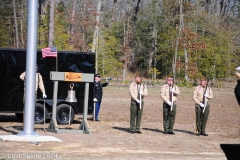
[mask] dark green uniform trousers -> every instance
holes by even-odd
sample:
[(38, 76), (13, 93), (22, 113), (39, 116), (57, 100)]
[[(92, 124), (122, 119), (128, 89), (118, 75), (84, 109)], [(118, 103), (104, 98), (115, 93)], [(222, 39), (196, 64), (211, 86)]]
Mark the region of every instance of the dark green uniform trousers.
[(205, 109), (204, 113), (202, 113), (203, 108), (200, 105), (196, 104), (195, 106), (196, 118), (196, 122), (197, 132), (201, 134), (205, 133), (205, 130), (207, 122), (210, 109), (209, 110), (210, 106), (208, 103)]
[(167, 132), (173, 132), (173, 127), (175, 122), (176, 110), (176, 103), (174, 103), (171, 114), (170, 112), (171, 108), (167, 103), (163, 103), (163, 123), (164, 131)]
[(141, 105), (141, 109), (138, 107), (140, 106), (139, 103), (135, 102), (136, 101), (131, 101), (130, 112), (130, 131), (135, 131), (133, 132), (140, 131), (140, 127), (142, 114), (143, 110), (144, 102), (142, 101)]

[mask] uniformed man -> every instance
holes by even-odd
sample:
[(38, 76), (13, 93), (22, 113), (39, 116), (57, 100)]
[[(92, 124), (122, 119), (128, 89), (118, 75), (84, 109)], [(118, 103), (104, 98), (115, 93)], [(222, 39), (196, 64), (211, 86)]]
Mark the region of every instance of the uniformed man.
[(102, 87), (106, 87), (108, 85), (109, 81), (108, 82), (107, 78), (105, 83), (101, 83), (101, 78), (99, 74), (97, 74), (95, 75), (95, 79), (94, 86), (95, 84), (94, 98), (96, 98), (97, 99), (95, 111), (95, 121), (99, 121), (98, 122), (100, 121), (98, 117), (101, 105), (103, 92)]
[(163, 101), (163, 120), (164, 134), (169, 134), (174, 135), (173, 129), (175, 121), (176, 111), (177, 103), (176, 105), (177, 100), (177, 96), (181, 95), (180, 94), (179, 88), (174, 84), (174, 80), (172, 76), (171, 75), (167, 77), (166, 82), (161, 88), (160, 93), (160, 95)]
[(239, 105), (240, 107), (240, 66), (236, 68), (236, 72), (235, 73), (237, 80), (237, 84), (234, 89), (234, 92)]
[(193, 94), (193, 99), (195, 103), (196, 122), (196, 135), (198, 136), (202, 135), (204, 136), (208, 136), (208, 134), (206, 134), (205, 130), (207, 122), (210, 109), (210, 105), (208, 102), (209, 99), (213, 98), (213, 95), (212, 90), (207, 84), (206, 78), (201, 78), (200, 83), (201, 84), (196, 87), (195, 88)]
[[(35, 89), (36, 93), (36, 100), (37, 98), (37, 93), (38, 87), (41, 91), (44, 99), (45, 98), (47, 97), (47, 96), (45, 92), (44, 84), (42, 78), (41, 74), (39, 73), (37, 73), (38, 67), (38, 65), (36, 65), (36, 91)], [(24, 81), (24, 93), (23, 100), (23, 104), (25, 104), (25, 84), (26, 76), (26, 72), (24, 72), (20, 75), (20, 79)]]
[(130, 96), (131, 96), (130, 114), (130, 133), (134, 134), (135, 133), (142, 134), (141, 130), (140, 129), (142, 113), (143, 112), (144, 104), (143, 98), (146, 96), (147, 96), (147, 89), (146, 85), (142, 84), (142, 78), (140, 74), (136, 74), (135, 78), (135, 82), (132, 82), (129, 87)]

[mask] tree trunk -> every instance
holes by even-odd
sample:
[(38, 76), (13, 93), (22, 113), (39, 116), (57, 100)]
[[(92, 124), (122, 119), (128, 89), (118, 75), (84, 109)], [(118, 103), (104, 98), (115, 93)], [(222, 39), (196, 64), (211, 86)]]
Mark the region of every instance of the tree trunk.
[[(124, 84), (126, 77), (126, 68), (127, 66), (125, 58), (124, 56), (123, 60), (124, 60), (123, 73), (122, 81)], [(124, 40), (123, 44), (124, 42), (123, 47), (127, 46), (126, 45), (126, 29), (125, 22), (123, 26), (124, 26), (124, 36), (123, 39), (124, 37), (123, 41)], [(124, 55), (125, 57), (125, 50), (122, 51), (124, 51), (123, 55), (124, 53), (123, 57)]]
[(23, 1), (22, 0), (21, 5), (20, 9), (21, 7), (20, 12), (20, 35), (21, 47), (19, 48), (26, 48), (24, 39), (23, 30), (23, 21), (22, 21), (24, 17), (23, 16)]
[(18, 36), (19, 38), (18, 33), (18, 27), (17, 20), (16, 11), (16, 7), (15, 0), (12, 0), (13, 6), (14, 17), (15, 29), (15, 33), (16, 43), (16, 47), (19, 48), (19, 39)]
[(155, 68), (154, 73), (154, 80), (156, 80), (157, 76), (157, 72), (156, 74), (157, 70), (156, 71), (157, 67), (156, 69), (157, 66), (157, 54), (156, 56), (157, 50), (157, 46), (156, 48), (157, 44), (157, 36), (154, 41), (155, 41), (154, 48), (154, 70)]
[[(152, 67), (152, 63), (154, 54), (154, 50), (151, 49), (149, 56), (149, 64), (148, 69), (149, 73)], [(154, 42), (152, 42), (152, 47), (154, 44)]]
[(123, 78), (122, 82), (124, 83), (126, 79), (127, 69), (127, 62), (125, 60), (123, 70)]
[(74, 39), (74, 30), (75, 22), (74, 24), (75, 20), (76, 6), (76, 0), (74, 0), (73, 3), (72, 13), (71, 18), (71, 23), (70, 32), (71, 36), (70, 43), (72, 46)]
[(185, 79), (188, 83), (188, 58), (187, 49), (185, 45), (186, 42), (184, 42), (184, 50), (185, 64)]
[(156, 49), (157, 37), (157, 32), (155, 27), (155, 23), (154, 23), (152, 34), (152, 45), (150, 51), (151, 49), (149, 57), (149, 61), (148, 72), (150, 72), (151, 68), (154, 68), (154, 73), (151, 74), (153, 74), (152, 76), (152, 80), (155, 80), (156, 78), (156, 53), (157, 47)]
[(55, 0), (50, 0), (50, 14), (49, 29), (49, 40), (48, 45), (49, 47), (53, 47), (54, 35), (54, 8)]
[(131, 0), (129, 0), (128, 8), (128, 12), (129, 14), (127, 18), (127, 22), (126, 27), (124, 23), (124, 44), (123, 46), (124, 48), (123, 52), (124, 50), (123, 55), (124, 53), (123, 57), (124, 55), (123, 61), (124, 59), (123, 77), (123, 82), (125, 82), (127, 73), (127, 67), (128, 61), (129, 57), (128, 59), (130, 53), (128, 52), (130, 52), (129, 49), (130, 49), (129, 44), (131, 38), (129, 37), (131, 37), (130, 34), (130, 27), (131, 29), (130, 24), (131, 17), (130, 12), (130, 6)]
[[(188, 55), (186, 45), (186, 41), (184, 40), (183, 44), (184, 42), (184, 51), (185, 65), (185, 79), (188, 83), (189, 78), (188, 80)], [(180, 5), (180, 23), (182, 27), (183, 30), (184, 28), (184, 24), (183, 15), (182, 8), (183, 8), (182, 4), (182, 0), (179, 1)], [(176, 58), (178, 57), (175, 57), (175, 66), (176, 64)], [(175, 70), (174, 73), (175, 75)]]
[(112, 13), (111, 24), (112, 24), (115, 18), (115, 9), (117, 2), (117, 0), (114, 0), (112, 9)]
[[(182, 13), (180, 12), (180, 14), (179, 26), (176, 26), (177, 30), (178, 28), (178, 33), (176, 39), (175, 54), (174, 54), (172, 67), (173, 73), (174, 75), (173, 76), (176, 74), (176, 61), (178, 53), (178, 48), (180, 36), (183, 26), (182, 19)], [(180, 6), (180, 10), (181, 12), (182, 11), (181, 8)], [(180, 5), (181, 7), (181, 3), (180, 1)], [(179, 0), (181, 1), (183, 0)]]
[(98, 40), (99, 26), (100, 16), (101, 0), (98, 0), (97, 12), (96, 19), (96, 23), (93, 39), (92, 52), (95, 52), (96, 54), (95, 59), (95, 63), (96, 73), (98, 73), (98, 55), (97, 50), (96, 48), (98, 44)]

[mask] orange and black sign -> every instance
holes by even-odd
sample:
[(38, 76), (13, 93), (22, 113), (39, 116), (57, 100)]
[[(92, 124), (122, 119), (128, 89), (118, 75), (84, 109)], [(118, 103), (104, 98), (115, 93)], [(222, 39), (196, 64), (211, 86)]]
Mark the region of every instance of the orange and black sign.
[(65, 72), (65, 76), (64, 80), (67, 81), (81, 82), (82, 80), (82, 73), (67, 72)]

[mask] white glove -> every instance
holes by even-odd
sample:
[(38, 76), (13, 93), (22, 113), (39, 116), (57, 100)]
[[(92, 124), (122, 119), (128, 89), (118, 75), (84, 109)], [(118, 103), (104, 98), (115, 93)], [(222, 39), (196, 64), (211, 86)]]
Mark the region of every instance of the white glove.
[(139, 103), (140, 103), (140, 100), (137, 99), (136, 102)]
[(170, 91), (171, 92), (175, 93), (173, 92), (175, 92), (175, 88), (171, 88)]
[(236, 71), (240, 71), (240, 66), (236, 68)]
[(46, 94), (43, 94), (43, 97), (44, 99), (48, 97), (47, 96)]
[(143, 95), (143, 93), (140, 89), (139, 94), (142, 95)]
[(109, 83), (109, 80), (107, 79), (104, 81), (107, 83)]
[(203, 108), (205, 105), (202, 103), (198, 104)]
[(169, 101), (167, 101), (167, 104), (170, 106), (172, 106), (172, 103)]

